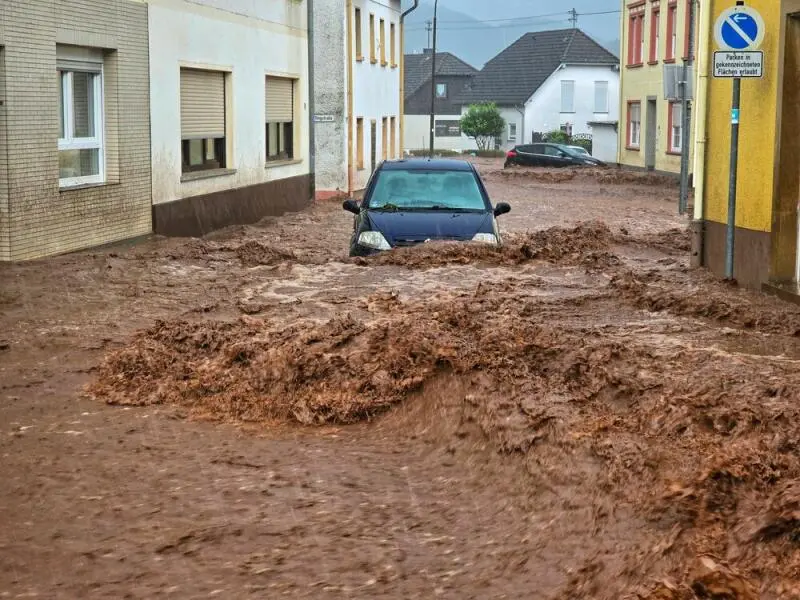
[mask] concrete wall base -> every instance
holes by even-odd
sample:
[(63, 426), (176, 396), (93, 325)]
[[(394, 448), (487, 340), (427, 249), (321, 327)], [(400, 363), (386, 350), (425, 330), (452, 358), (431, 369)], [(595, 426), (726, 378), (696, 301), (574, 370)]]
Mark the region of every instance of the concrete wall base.
[(198, 237), (220, 228), (231, 225), (252, 224), (268, 216), (279, 216), (285, 213), (301, 210), (311, 204), (311, 179), (308, 174), (275, 181), (202, 195), (167, 203), (153, 205), (153, 228), (155, 233), (168, 236), (189, 237)]
[[(769, 279), (770, 263), (771, 236), (770, 232), (756, 231), (738, 227), (735, 230), (734, 261), (734, 277), (739, 284), (745, 287), (760, 289)], [(715, 274), (724, 278), (725, 271), (726, 224), (706, 220), (702, 225), (704, 230), (702, 246), (702, 264)]]

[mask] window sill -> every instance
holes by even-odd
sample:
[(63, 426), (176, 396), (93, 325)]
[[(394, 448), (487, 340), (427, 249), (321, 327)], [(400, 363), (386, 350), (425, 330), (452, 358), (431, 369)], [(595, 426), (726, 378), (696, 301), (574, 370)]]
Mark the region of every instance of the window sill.
[(681, 156), (682, 154), (681, 150), (676, 150), (673, 149), (666, 151), (667, 156), (668, 155), (677, 156)]
[(363, 62), (364, 60), (364, 56), (360, 55), (357, 55), (355, 60), (358, 62)]
[(673, 58), (667, 58), (662, 61), (666, 64), (673, 64), (677, 61)]
[(392, 65), (391, 63), (391, 68), (394, 69), (398, 68), (399, 65), (395, 63), (393, 63)]
[(374, 65), (378, 63), (377, 59), (372, 59), (371, 58), (370, 63)]
[(285, 166), (287, 166), (300, 164), (304, 161), (301, 159), (289, 159), (291, 160), (286, 160), (266, 161), (265, 168), (267, 169)]
[(640, 147), (638, 146), (626, 146), (626, 150), (639, 152), (640, 151)]
[(61, 193), (84, 190), (86, 189), (106, 187), (111, 186), (120, 185), (120, 182), (116, 181), (105, 181), (107, 182), (90, 183), (78, 184), (62, 186), (59, 187), (59, 192)]
[(632, 64), (628, 64), (627, 67), (629, 69), (641, 68), (643, 67), (643, 63), (634, 63)]
[(212, 170), (190, 172), (182, 174), (181, 179), (181, 183), (218, 177), (230, 176), (236, 174), (237, 170), (235, 169), (210, 169)]
[(659, 64), (659, 61), (657, 60), (651, 60), (650, 62), (649, 60), (647, 64), (650, 66), (654, 66)]
[(381, 67), (387, 67), (389, 63), (386, 61), (381, 61)]

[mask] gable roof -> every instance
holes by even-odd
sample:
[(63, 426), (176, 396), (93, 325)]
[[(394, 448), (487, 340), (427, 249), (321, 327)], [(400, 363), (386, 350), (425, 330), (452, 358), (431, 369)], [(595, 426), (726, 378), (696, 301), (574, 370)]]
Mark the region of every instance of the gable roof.
[(527, 33), (488, 62), (471, 82), (471, 89), (463, 93), (463, 100), (471, 102), (492, 101), (500, 105), (520, 105), (528, 100), (561, 64), (576, 65), (619, 65), (618, 58), (578, 28)]
[[(404, 96), (407, 98), (414, 93), (426, 82), (431, 79), (431, 64), (432, 52), (422, 54), (408, 54), (404, 56)], [(436, 76), (473, 76), (479, 71), (449, 52), (436, 52)]]

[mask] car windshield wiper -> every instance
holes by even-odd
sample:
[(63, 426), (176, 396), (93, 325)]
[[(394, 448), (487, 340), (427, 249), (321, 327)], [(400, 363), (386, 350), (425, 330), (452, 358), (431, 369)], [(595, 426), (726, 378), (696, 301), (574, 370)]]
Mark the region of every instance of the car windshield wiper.
[(463, 208), (459, 207), (455, 207), (440, 205), (433, 205), (426, 207), (422, 207), (422, 210), (444, 211), (451, 212), (471, 212), (480, 209)]
[(377, 210), (395, 212), (401, 209), (396, 204), (390, 203), (386, 203), (380, 206), (370, 207), (371, 210)]

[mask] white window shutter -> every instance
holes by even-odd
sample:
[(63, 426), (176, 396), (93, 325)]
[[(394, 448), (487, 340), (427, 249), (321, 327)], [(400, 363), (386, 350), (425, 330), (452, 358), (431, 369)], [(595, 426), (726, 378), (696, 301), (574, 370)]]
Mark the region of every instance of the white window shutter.
[(181, 69), (181, 133), (182, 139), (194, 139), (217, 138), (225, 137), (225, 86), (224, 73), (216, 71), (210, 71), (194, 69)]
[(266, 78), (265, 99), (266, 103), (265, 112), (267, 122), (278, 123), (293, 122), (293, 111), (294, 99), (293, 94), (294, 80), (285, 78), (267, 76)]
[(595, 81), (595, 104), (594, 113), (608, 113), (608, 81)]
[(561, 113), (569, 113), (574, 112), (574, 101), (575, 81), (571, 80), (562, 80), (561, 85)]

